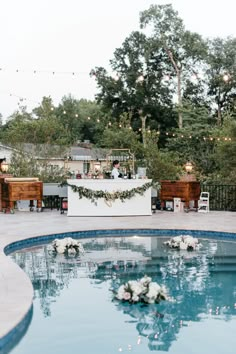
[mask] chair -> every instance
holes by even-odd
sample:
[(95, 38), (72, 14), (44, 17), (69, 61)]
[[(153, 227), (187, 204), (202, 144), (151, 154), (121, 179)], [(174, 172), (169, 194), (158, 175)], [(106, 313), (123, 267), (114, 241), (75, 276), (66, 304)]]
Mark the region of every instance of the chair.
[(209, 212), (209, 193), (207, 192), (201, 192), (199, 201), (198, 202), (198, 212)]

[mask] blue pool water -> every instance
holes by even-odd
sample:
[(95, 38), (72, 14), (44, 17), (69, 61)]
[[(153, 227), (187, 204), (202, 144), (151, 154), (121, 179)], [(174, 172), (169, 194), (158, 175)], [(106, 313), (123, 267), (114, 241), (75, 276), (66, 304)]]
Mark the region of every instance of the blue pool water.
[[(52, 253), (50, 244), (45, 244), (14, 252), (9, 256), (29, 275), (34, 287), (33, 317), (26, 333), (17, 345), (11, 350), (11, 354), (63, 354), (67, 353), (110, 354), (119, 352), (144, 353), (154, 352), (176, 354), (208, 354), (236, 353), (236, 242), (202, 239), (203, 248), (196, 252), (168, 250), (162, 243), (170, 237), (144, 236), (138, 236), (95, 238), (81, 239), (85, 249), (85, 254), (81, 256), (72, 256), (56, 255)], [(139, 279), (146, 274), (152, 277), (153, 281), (163, 284), (168, 288), (170, 296), (174, 298), (172, 302), (164, 301), (159, 304), (146, 305), (121, 303), (114, 299), (112, 290), (130, 279)]]

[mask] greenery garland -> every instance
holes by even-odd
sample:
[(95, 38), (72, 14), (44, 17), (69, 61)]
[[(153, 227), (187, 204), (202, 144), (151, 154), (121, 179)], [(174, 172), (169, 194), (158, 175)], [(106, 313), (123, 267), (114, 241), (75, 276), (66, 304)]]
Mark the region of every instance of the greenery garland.
[(65, 181), (60, 185), (63, 186), (67, 186), (71, 187), (72, 191), (79, 194), (80, 199), (84, 197), (91, 200), (91, 202), (96, 203), (96, 200), (103, 198), (106, 202), (113, 202), (118, 199), (122, 201), (120, 202), (125, 202), (126, 199), (130, 199), (136, 195), (136, 194), (143, 195), (145, 191), (152, 187), (154, 187), (158, 189), (158, 185), (156, 183), (152, 182), (145, 183), (144, 185), (139, 187), (133, 188), (129, 190), (121, 191), (118, 190), (114, 192), (109, 192), (101, 190), (94, 190), (83, 187), (70, 184)]

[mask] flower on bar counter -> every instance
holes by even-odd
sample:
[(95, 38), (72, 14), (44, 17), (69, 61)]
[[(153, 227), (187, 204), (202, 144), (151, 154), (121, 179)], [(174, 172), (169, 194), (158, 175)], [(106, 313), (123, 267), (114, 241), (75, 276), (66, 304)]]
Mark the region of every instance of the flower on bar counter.
[(84, 249), (82, 244), (77, 240), (70, 237), (66, 237), (68, 238), (60, 239), (56, 239), (52, 242), (52, 246), (55, 252), (59, 253), (60, 254), (66, 253), (69, 254), (84, 253)]
[(202, 245), (197, 238), (195, 238), (189, 235), (182, 235), (171, 238), (170, 240), (164, 242), (164, 245), (166, 245), (170, 247), (171, 248), (179, 250), (185, 250), (189, 251), (198, 250), (202, 247)]
[(149, 304), (158, 303), (162, 300), (167, 300), (169, 299), (168, 295), (167, 290), (164, 286), (160, 286), (157, 282), (152, 282), (152, 277), (145, 276), (139, 280), (131, 280), (124, 284), (119, 287), (117, 291), (114, 291), (115, 295), (115, 298), (124, 302), (135, 303), (141, 302)]

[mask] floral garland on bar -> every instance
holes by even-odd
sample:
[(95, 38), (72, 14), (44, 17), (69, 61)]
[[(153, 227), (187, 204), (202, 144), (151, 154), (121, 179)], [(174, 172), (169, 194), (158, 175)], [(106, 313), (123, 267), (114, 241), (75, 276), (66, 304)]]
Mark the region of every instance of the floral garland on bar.
[(112, 192), (105, 191), (101, 190), (94, 190), (86, 188), (82, 186), (78, 186), (64, 182), (60, 185), (63, 186), (67, 186), (71, 187), (72, 191), (79, 194), (80, 199), (84, 197), (91, 200), (91, 202), (95, 203), (97, 199), (104, 199), (106, 203), (107, 202), (113, 202), (118, 199), (122, 201), (120, 202), (125, 202), (126, 199), (130, 199), (136, 195), (137, 194), (142, 195), (146, 192), (145, 191), (152, 187), (157, 188), (159, 188), (157, 184), (153, 182), (148, 182), (139, 187), (133, 188), (132, 189), (123, 191), (119, 190)]

